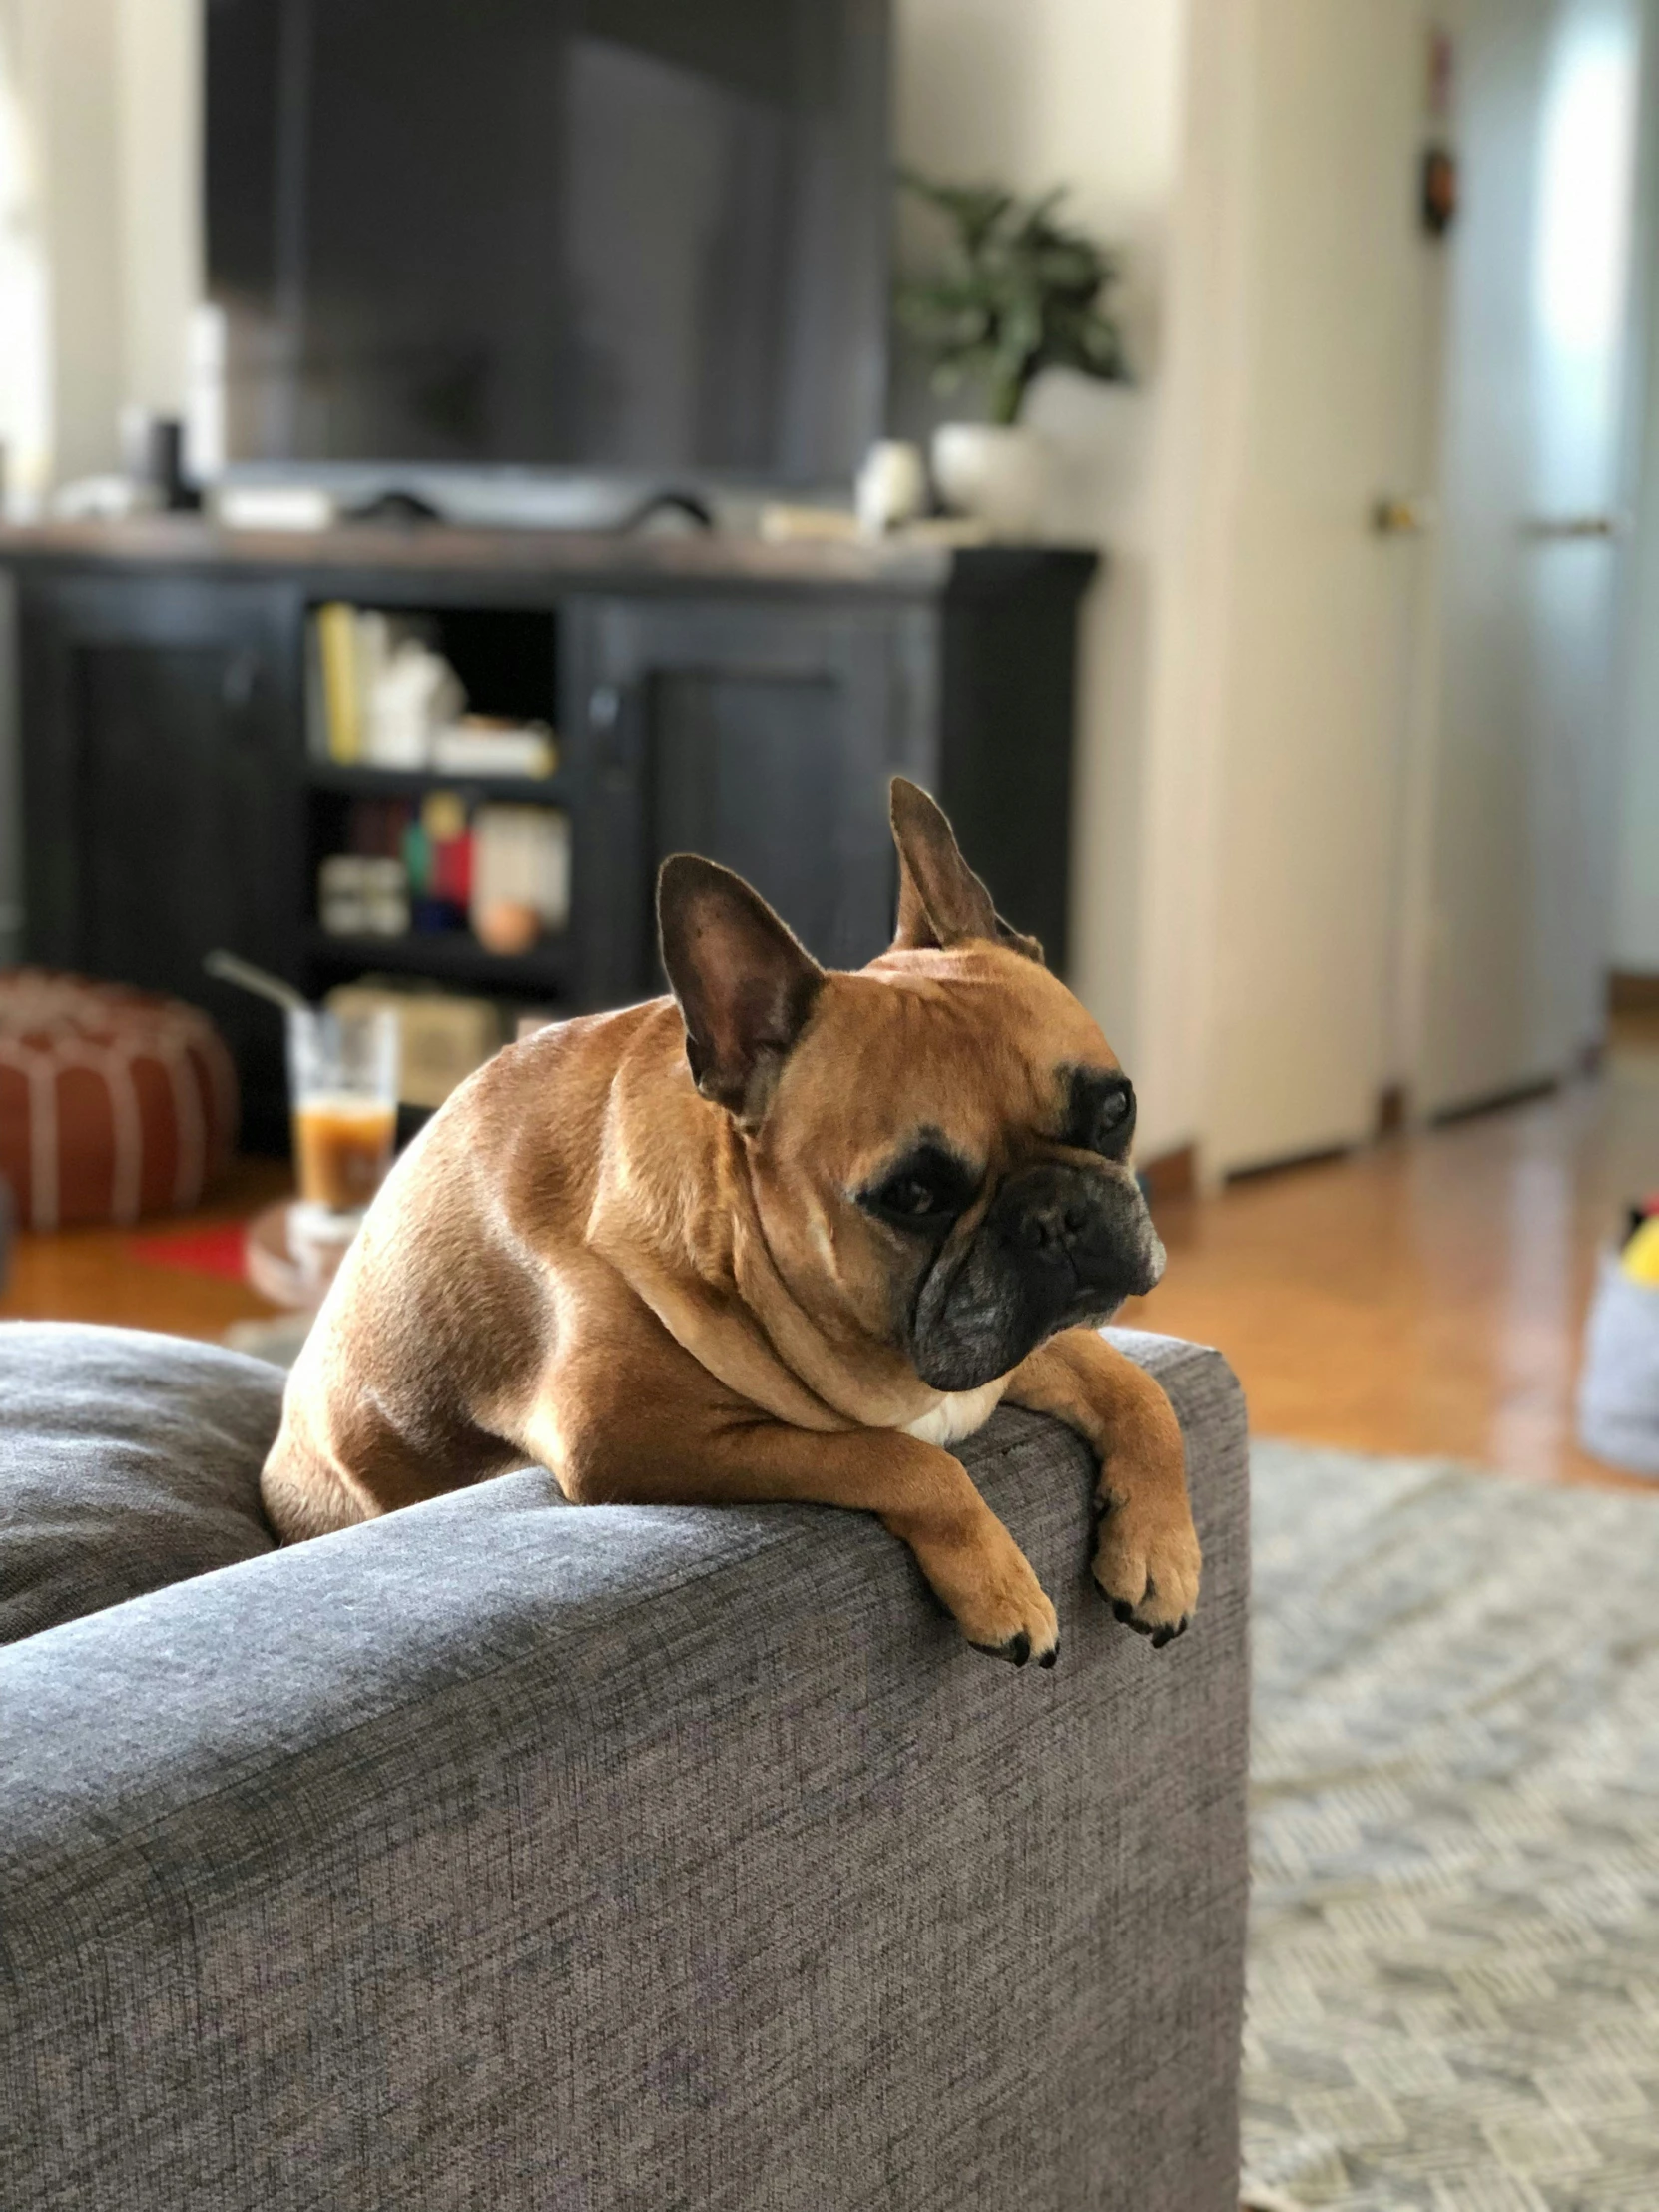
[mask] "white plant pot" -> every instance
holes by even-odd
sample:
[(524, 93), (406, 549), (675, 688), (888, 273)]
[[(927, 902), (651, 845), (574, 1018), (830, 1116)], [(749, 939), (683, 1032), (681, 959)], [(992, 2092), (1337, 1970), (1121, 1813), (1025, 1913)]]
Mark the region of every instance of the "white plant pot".
[(1019, 539), (1035, 536), (1043, 525), (1050, 484), (1050, 449), (1041, 435), (1027, 425), (947, 423), (935, 430), (930, 451), (936, 488), (949, 508), (984, 522), (997, 537)]

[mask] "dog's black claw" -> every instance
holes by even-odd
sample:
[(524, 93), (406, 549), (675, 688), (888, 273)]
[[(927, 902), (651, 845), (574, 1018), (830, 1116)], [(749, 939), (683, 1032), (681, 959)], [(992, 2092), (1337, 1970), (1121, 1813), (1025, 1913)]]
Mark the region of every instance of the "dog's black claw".
[(1039, 1662), (1040, 1666), (1046, 1669), (1053, 1669), (1057, 1663), (1059, 1652), (1058, 1640), (1053, 1648), (1041, 1656)]
[[(1109, 1604), (1116, 1620), (1137, 1634), (1150, 1640), (1154, 1648), (1161, 1648), (1185, 1633), (1190, 1623), (1191, 1615), (1183, 1615), (1178, 1622), (1167, 1624), (1150, 1623), (1139, 1616), (1136, 1606), (1120, 1598), (1112, 1598), (1097, 1579), (1096, 1586)], [(1156, 1595), (1153, 1583), (1149, 1580), (1142, 1604), (1149, 1602)]]
[(1020, 1667), (1026, 1664), (1030, 1655), (1030, 1640), (1027, 1632), (1021, 1631), (1000, 1646), (973, 1642), (972, 1648)]

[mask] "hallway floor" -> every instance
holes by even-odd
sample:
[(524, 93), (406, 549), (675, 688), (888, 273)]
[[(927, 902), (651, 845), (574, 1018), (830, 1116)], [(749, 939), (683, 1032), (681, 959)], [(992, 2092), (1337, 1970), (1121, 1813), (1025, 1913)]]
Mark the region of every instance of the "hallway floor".
[[(1237, 1183), (1215, 1197), (1173, 1203), (1159, 1212), (1171, 1259), (1165, 1283), (1123, 1320), (1220, 1345), (1244, 1380), (1256, 1431), (1382, 1453), (1445, 1454), (1539, 1478), (1633, 1482), (1581, 1454), (1572, 1441), (1572, 1398), (1582, 1325), (1598, 1247), (1613, 1233), (1625, 1200), (1659, 1184), (1659, 1024), (1626, 1027), (1600, 1076), (1546, 1098), (1380, 1145), (1358, 1155)], [(216, 1338), (232, 1323), (272, 1311), (242, 1283), (138, 1259), (125, 1231), (20, 1238), (0, 1318), (82, 1318)], [(280, 1167), (244, 1162), (203, 1216), (146, 1225), (140, 1242), (250, 1215), (285, 1187)]]
[(1659, 1026), (1625, 1025), (1599, 1076), (1531, 1102), (1381, 1144), (1352, 1156), (1236, 1183), (1216, 1197), (1166, 1206), (1158, 1217), (1170, 1254), (1165, 1283), (1123, 1315), (1124, 1321), (1220, 1345), (1245, 1382), (1255, 1432), (1386, 1453), (1449, 1455), (1531, 1477), (1641, 1484), (1585, 1456), (1573, 1443), (1572, 1405), (1582, 1328), (1598, 1251), (1621, 1222), (1624, 1202), (1659, 1185)]

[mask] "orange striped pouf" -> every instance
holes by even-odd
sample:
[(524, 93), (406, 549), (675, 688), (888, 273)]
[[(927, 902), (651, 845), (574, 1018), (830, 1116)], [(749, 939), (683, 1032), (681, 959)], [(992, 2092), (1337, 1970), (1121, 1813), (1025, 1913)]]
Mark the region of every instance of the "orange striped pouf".
[(0, 972), (0, 1177), (10, 1186), (20, 1226), (46, 1231), (78, 1224), (131, 1222), (143, 1214), (192, 1207), (231, 1155), (237, 1126), (237, 1078), (225, 1045), (207, 1015), (185, 1003), (66, 974), (24, 968)]

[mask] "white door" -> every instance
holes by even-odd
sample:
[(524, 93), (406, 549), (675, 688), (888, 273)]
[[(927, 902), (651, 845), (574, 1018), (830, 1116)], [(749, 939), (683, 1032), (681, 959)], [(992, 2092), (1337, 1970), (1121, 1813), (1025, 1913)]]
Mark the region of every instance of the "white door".
[(1472, 1104), (1564, 1072), (1600, 1033), (1611, 856), (1625, 380), (1638, 94), (1640, 0), (1472, 0), (1461, 44), (1459, 102), (1464, 204), (1452, 258), (1443, 485), (1443, 648), (1431, 837), (1429, 926), (1417, 1097), (1430, 1113)]
[[(1247, 331), (1226, 557), (1230, 583), (1220, 719), (1220, 827), (1207, 1160), (1221, 1172), (1357, 1142), (1375, 1129), (1380, 1091), (1392, 1077), (1394, 960), (1401, 900), (1402, 829), (1418, 664), (1425, 542), (1412, 518), (1430, 513), (1443, 251), (1420, 227), (1417, 168), (1432, 120), (1431, 11), (1408, 0), (1255, 0), (1247, 126), (1238, 162)], [(1375, 520), (1380, 501), (1396, 502), (1407, 528), (1383, 535)]]

